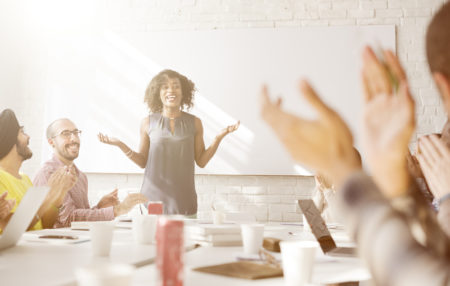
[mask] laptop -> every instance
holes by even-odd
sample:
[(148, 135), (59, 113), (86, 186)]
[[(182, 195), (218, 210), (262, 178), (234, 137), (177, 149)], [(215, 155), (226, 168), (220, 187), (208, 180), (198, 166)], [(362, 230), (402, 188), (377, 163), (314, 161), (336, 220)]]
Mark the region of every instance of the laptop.
[(343, 256), (352, 257), (356, 256), (356, 247), (337, 247), (335, 242), (332, 237), (327, 227), (325, 222), (315, 204), (310, 198), (306, 200), (298, 200), (298, 204), (304, 215), (307, 221), (310, 226), (311, 230), (319, 244), (322, 250), (325, 255), (336, 256)]
[(3, 233), (0, 237), (0, 250), (2, 250), (13, 246), (17, 244), (22, 235), (27, 229), (29, 225), (32, 221), (35, 215), (39, 209), (47, 194), (49, 190), (49, 187), (46, 186), (42, 187), (30, 187), (25, 194), (13, 215), (11, 217), (6, 227), (3, 229)]

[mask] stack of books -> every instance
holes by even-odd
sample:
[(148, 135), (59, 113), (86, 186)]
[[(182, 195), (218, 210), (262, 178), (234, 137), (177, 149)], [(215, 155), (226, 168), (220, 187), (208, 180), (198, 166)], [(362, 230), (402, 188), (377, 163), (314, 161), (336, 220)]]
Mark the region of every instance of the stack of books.
[(242, 246), (242, 241), (240, 225), (236, 224), (225, 224), (221, 225), (207, 224), (195, 224), (191, 225), (185, 225), (185, 236), (188, 241), (199, 244), (203, 246)]

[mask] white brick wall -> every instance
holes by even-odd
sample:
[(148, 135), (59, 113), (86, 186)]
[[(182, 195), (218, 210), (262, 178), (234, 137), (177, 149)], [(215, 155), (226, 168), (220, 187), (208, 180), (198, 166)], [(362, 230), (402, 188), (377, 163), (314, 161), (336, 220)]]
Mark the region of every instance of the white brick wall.
[[(429, 75), (424, 52), (424, 37), (427, 24), (431, 16), (445, 2), (441, 0), (302, 0), (147, 0), (101, 0), (99, 4), (105, 21), (104, 25), (115, 31), (199, 29), (217, 29), (259, 27), (359, 25), (395, 24), (397, 28), (397, 52), (404, 63), (411, 82), (412, 91), (417, 101), (417, 135), (439, 131), (445, 120), (441, 102)], [(211, 202), (224, 202), (228, 210), (241, 211), (252, 211), (260, 221), (300, 221), (300, 215), (296, 211), (293, 200), (309, 196), (314, 184), (312, 178), (277, 176), (223, 176), (204, 175), (195, 177), (199, 199), (199, 217), (208, 218)], [(41, 140), (43, 132), (43, 109), (42, 98), (34, 96), (37, 90), (42, 90), (42, 84), (45, 80), (36, 72), (36, 77), (27, 81), (21, 98), (26, 99), (29, 104), (17, 109), (19, 117), (32, 137), (31, 146), (35, 153), (35, 157), (24, 165), (24, 172), (34, 175), (40, 161)], [(124, 175), (90, 174), (90, 196), (93, 201), (103, 192), (110, 191), (115, 187), (131, 189), (139, 189), (142, 181), (142, 175)], [(36, 69), (43, 64), (38, 62)]]

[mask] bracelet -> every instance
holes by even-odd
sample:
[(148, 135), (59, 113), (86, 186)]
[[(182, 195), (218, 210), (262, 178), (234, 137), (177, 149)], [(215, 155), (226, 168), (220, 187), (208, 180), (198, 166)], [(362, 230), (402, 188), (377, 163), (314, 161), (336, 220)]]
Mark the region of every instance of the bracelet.
[(438, 204), (439, 206), (445, 202), (443, 201), (449, 200), (450, 198), (450, 193), (447, 194), (438, 199)]

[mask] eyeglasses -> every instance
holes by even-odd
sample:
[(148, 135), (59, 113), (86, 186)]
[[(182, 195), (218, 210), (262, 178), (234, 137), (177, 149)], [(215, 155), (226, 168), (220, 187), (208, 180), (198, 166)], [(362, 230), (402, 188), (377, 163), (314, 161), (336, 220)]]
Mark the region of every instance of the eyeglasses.
[(83, 131), (76, 129), (71, 131), (69, 130), (64, 130), (62, 131), (58, 134), (52, 137), (53, 138), (60, 136), (64, 138), (65, 139), (69, 139), (73, 134), (75, 137), (79, 137)]

